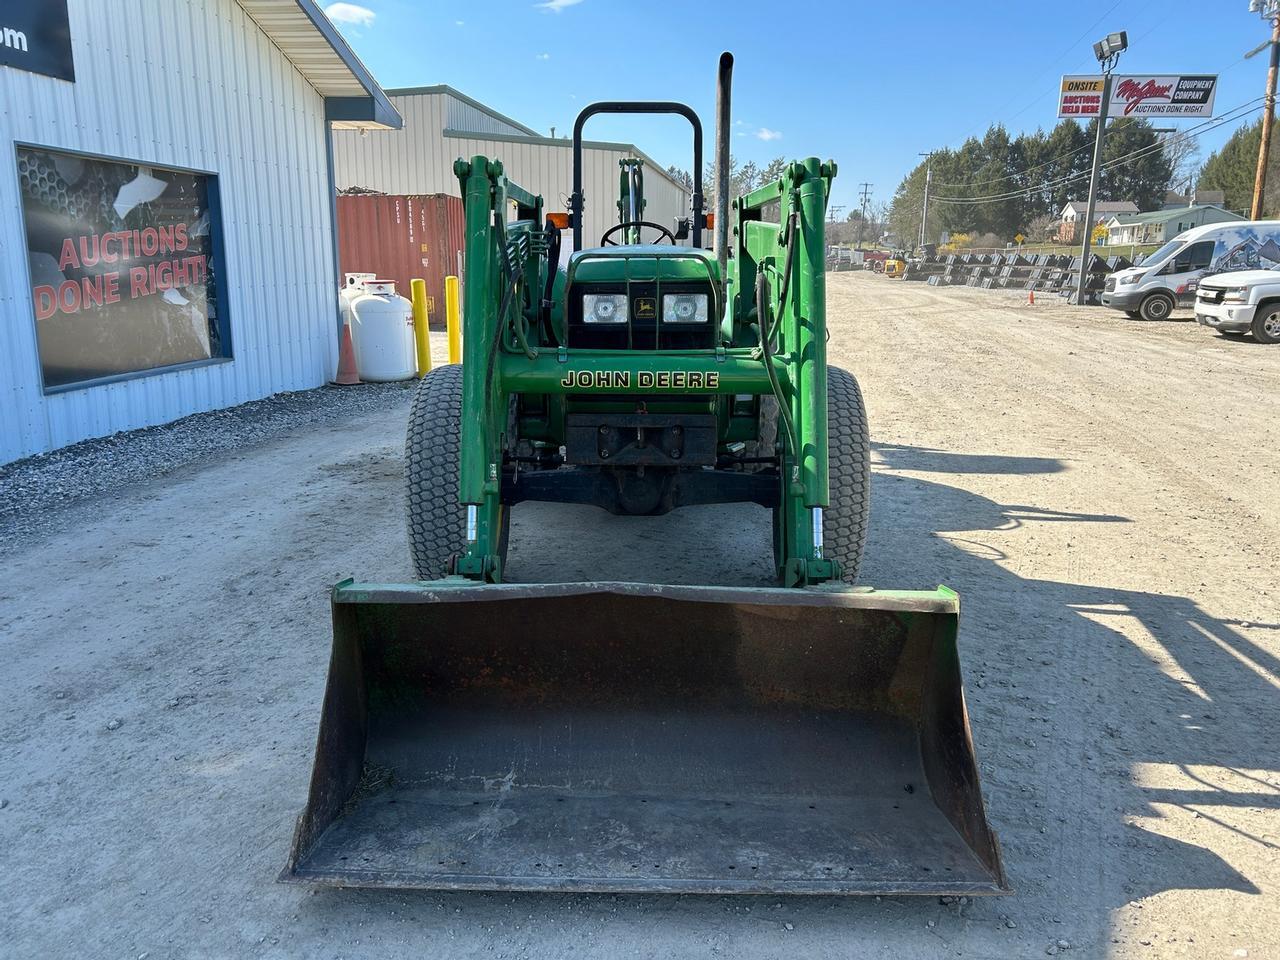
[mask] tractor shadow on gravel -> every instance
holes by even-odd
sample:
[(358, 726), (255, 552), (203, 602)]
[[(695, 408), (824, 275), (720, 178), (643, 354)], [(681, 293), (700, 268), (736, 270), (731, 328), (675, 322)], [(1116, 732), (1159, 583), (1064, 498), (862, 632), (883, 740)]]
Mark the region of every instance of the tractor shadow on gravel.
[(1215, 852), (1173, 836), (1199, 817), (1213, 825), (1197, 837), (1229, 832), (1248, 840), (1260, 861), (1277, 856), (1275, 840), (1235, 824), (1251, 810), (1280, 811), (1280, 754), (1274, 745), (1279, 661), (1243, 631), (1277, 627), (1215, 618), (1190, 598), (1072, 582), (1077, 579), (1106, 583), (1122, 558), (1064, 556), (1062, 581), (1018, 576), (1019, 558), (983, 541), (983, 532), (1044, 523), (1070, 522), (1078, 527), (1077, 541), (1088, 540), (1093, 524), (1128, 523), (1124, 517), (1074, 513), (1007, 504), (938, 481), (889, 472), (1053, 474), (1066, 466), (1050, 458), (987, 457), (908, 447), (876, 446), (872, 520), (863, 577), (867, 583), (911, 587), (945, 583), (962, 594), (961, 651), (969, 708), (990, 816), (1002, 843), (1017, 899), (1094, 923), (1093, 939), (1107, 934), (1107, 911), (1168, 889), (1208, 889), (1260, 894), (1258, 887)]

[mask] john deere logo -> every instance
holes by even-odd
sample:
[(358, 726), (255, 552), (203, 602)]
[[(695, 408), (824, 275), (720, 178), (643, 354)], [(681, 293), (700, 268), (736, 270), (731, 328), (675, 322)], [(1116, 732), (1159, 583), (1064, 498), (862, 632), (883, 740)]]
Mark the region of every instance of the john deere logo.
[(656, 318), (656, 298), (646, 297), (641, 297), (634, 300), (634, 315), (637, 320), (651, 320)]
[(633, 382), (639, 389), (680, 390), (698, 389), (703, 390), (719, 390), (719, 372), (677, 371), (637, 371), (633, 377), (632, 371), (620, 370), (569, 370), (559, 383), (566, 389), (631, 389)]

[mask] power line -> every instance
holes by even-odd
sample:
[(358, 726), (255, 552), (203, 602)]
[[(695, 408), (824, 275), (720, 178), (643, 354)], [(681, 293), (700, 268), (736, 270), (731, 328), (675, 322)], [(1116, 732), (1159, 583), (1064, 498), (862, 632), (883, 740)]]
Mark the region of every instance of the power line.
[[(1058, 64), (1068, 57), (1079, 45), (1090, 37), (1094, 29), (1120, 6), (1123, 0), (1117, 0), (1114, 4), (1100, 16), (1077, 38), (1069, 44), (1065, 50), (1054, 59), (1046, 70), (1041, 73), (1033, 80), (1028, 82), (1024, 87), (1038, 82), (1045, 77), (1053, 73)], [(1047, 92), (1035, 98), (1010, 117), (1011, 121), (1049, 94)], [(993, 113), (997, 116), (1018, 100), (1017, 94)]]
[[(1092, 149), (1093, 144), (1085, 144), (1075, 150), (1043, 162), (1019, 172), (1000, 177), (979, 181), (972, 181), (965, 183), (936, 184), (940, 188), (962, 188), (980, 186), (1010, 180), (1066, 159), (1086, 150)], [(1038, 76), (1034, 82), (1053, 72), (1053, 67), (1064, 59), (1073, 47), (1088, 37), (1094, 28), (1113, 12), (1120, 4), (1119, 0), (1093, 23), (1077, 40), (1072, 43), (1067, 52), (1055, 59), (1048, 70)], [(1047, 90), (1000, 124), (1002, 127), (1051, 94), (1051, 90)], [(1246, 60), (1247, 55), (1234, 62), (1229, 66), (1219, 71), (1218, 76), (1238, 66)], [(1156, 24), (1143, 33), (1138, 39), (1142, 39), (1149, 35), (1160, 24)], [(1156, 4), (1160, 0), (1151, 0), (1148, 9)]]
[(861, 198), (861, 213), (858, 225), (857, 242), (857, 249), (861, 251), (862, 235), (866, 220), (866, 210), (870, 195), (870, 188), (874, 185), (868, 182), (864, 182), (859, 185), (862, 187)]
[[(1240, 119), (1259, 109), (1258, 102), (1265, 98), (1260, 97), (1233, 108), (1217, 118), (1205, 121), (1167, 140), (1156, 142), (1105, 162), (1103, 168), (1108, 169), (1125, 164), (1156, 151), (1163, 150), (1169, 144), (1186, 139), (1195, 139), (1212, 130)], [(963, 204), (975, 204), (1000, 202), (1060, 187), (1085, 178), (1090, 174), (1088, 170), (1036, 184), (1031, 184), (1005, 193), (976, 197), (931, 197), (933, 201)]]
[[(1036, 170), (1053, 165), (1080, 153), (1093, 148), (1093, 144), (1087, 143), (1077, 149), (1024, 169), (999, 177), (978, 181), (971, 181), (963, 183), (946, 183), (934, 185), (940, 188), (964, 188), (981, 186), (1020, 178)], [(1162, 142), (1162, 145), (1174, 142), (1185, 133), (1189, 133), (1196, 128), (1192, 127), (1176, 136)], [(1259, 97), (1248, 103), (1253, 103), (1264, 98)], [(1226, 115), (1220, 115), (1218, 119), (1222, 119)], [(1207, 120), (1202, 123), (1209, 123), (1214, 121)], [(1238, 107), (1232, 109), (1242, 109)]]
[(1000, 177), (979, 181), (972, 181), (965, 183), (955, 183), (937, 184), (941, 188), (961, 188), (977, 186), (1000, 182), (1017, 178), (1038, 169), (1052, 165), (1082, 152), (1093, 148), (1093, 144), (1088, 143), (1074, 150), (1020, 171)]

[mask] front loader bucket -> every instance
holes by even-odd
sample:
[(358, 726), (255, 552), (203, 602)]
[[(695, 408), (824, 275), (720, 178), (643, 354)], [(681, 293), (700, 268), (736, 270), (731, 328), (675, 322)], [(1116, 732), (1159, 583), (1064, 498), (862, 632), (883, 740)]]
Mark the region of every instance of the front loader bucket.
[(987, 894), (1008, 892), (997, 842), (985, 818), (955, 650), (959, 600), (949, 591), (908, 593), (659, 586), (621, 583), (482, 586), (440, 581), (406, 586), (343, 584), (334, 589), (334, 643), (310, 791), (281, 880), (332, 885), (407, 888), (806, 894)]

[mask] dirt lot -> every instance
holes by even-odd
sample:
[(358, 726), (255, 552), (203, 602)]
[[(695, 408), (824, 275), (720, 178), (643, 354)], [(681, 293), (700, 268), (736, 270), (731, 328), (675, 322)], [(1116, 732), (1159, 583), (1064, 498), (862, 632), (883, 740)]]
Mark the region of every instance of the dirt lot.
[[(875, 447), (873, 525), (864, 582), (900, 588), (949, 584), (964, 596), (961, 651), (988, 806), (1016, 895), (962, 904), (909, 900), (439, 894), (311, 890), (276, 883), (307, 781), (329, 643), (327, 587), (342, 576), (397, 580), (409, 576), (399, 490), (404, 405), (354, 421), (309, 427), (102, 500), (66, 507), (56, 525), (0, 558), (0, 851), (0, 954), (16, 957), (1043, 957), (1280, 957), (1280, 505), (1280, 348), (1224, 339), (1186, 322), (1141, 325), (1105, 310), (1023, 304), (1009, 295), (840, 274), (829, 281), (833, 359), (857, 373), (868, 399)], [(620, 520), (589, 509), (529, 505), (513, 513), (512, 571), (518, 579), (704, 579), (707, 554), (721, 583), (767, 583), (768, 519), (758, 508), (698, 508), (664, 518)]]

